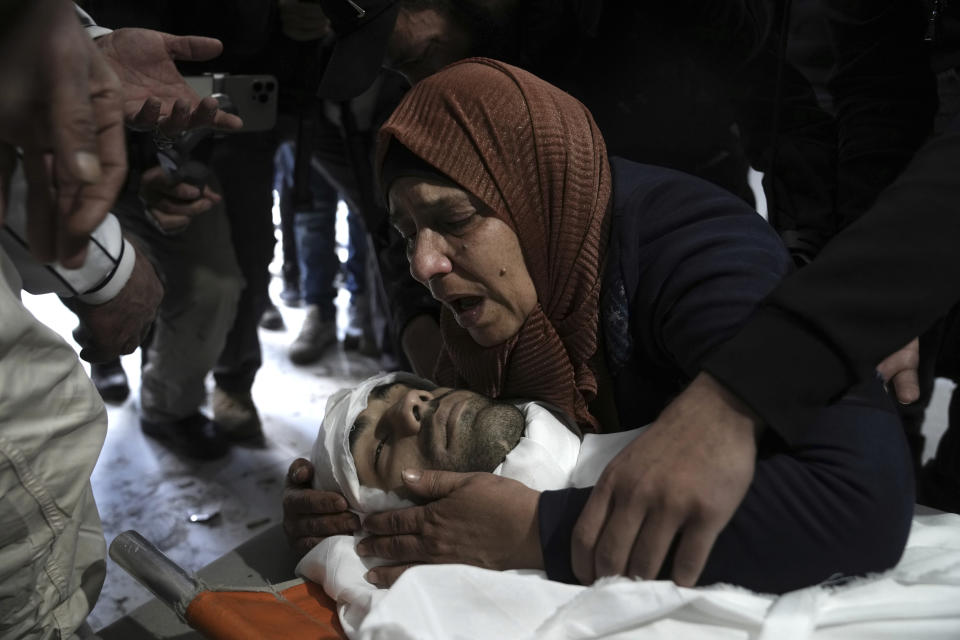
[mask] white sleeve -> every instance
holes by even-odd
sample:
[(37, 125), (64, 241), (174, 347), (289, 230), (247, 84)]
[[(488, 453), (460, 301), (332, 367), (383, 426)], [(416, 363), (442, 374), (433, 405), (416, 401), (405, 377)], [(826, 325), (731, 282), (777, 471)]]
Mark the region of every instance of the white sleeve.
[(87, 304), (102, 304), (114, 298), (128, 281), (136, 259), (135, 250), (123, 236), (119, 221), (110, 213), (91, 235), (87, 256), (83, 265), (76, 269), (67, 269), (58, 264), (42, 264), (31, 255), (27, 241), (26, 198), (26, 185), (22, 170), (19, 166), (11, 179), (10, 194), (3, 227), (0, 231), (0, 243), (16, 266), (21, 276), (25, 290), (33, 294), (55, 293), (63, 297), (74, 297)]

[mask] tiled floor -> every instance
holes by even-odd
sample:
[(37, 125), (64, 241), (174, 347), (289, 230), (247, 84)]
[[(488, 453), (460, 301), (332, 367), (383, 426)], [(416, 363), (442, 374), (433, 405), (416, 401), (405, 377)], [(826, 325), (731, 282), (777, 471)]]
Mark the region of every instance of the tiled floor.
[[(235, 448), (224, 460), (199, 464), (181, 460), (140, 433), (137, 411), (138, 401), (139, 355), (123, 358), (134, 393), (121, 406), (109, 407), (109, 432), (92, 480), (108, 542), (125, 529), (136, 529), (187, 570), (197, 570), (279, 520), (282, 483), (287, 465), (296, 457), (309, 452), (328, 396), (335, 390), (379, 371), (379, 362), (332, 348), (316, 366), (296, 367), (286, 358), (286, 347), (296, 335), (303, 320), (304, 310), (280, 307), (288, 328), (279, 332), (260, 331), (265, 362), (252, 391), (264, 421), (267, 443), (264, 449)], [(96, 629), (102, 628), (148, 600), (151, 595), (111, 562), (103, 592), (89, 622)], [(75, 321), (54, 296), (37, 298), (24, 295), (27, 304), (35, 314), (69, 339)], [(928, 456), (945, 427), (947, 403), (953, 384), (940, 379), (926, 423)], [(206, 523), (190, 523), (192, 514), (212, 516)]]

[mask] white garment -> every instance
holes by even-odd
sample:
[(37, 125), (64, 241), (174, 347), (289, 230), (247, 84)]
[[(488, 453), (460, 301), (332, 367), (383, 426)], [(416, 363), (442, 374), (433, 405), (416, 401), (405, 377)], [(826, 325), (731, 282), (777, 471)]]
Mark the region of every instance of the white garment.
[[(299, 562), (297, 574), (320, 584), (337, 603), (342, 626), (352, 640), (549, 639), (599, 638), (625, 640), (637, 638), (798, 640), (803, 639), (960, 638), (960, 515), (916, 516), (904, 554), (896, 567), (880, 575), (861, 579), (842, 587), (811, 587), (779, 596), (759, 594), (724, 584), (687, 590), (668, 581), (636, 581), (625, 578), (604, 579), (589, 587), (551, 582), (539, 571), (492, 571), (465, 565), (424, 565), (407, 570), (390, 590), (377, 589), (363, 579), (365, 572), (381, 562), (358, 557), (354, 548), (359, 537), (337, 536), (325, 539)], [(579, 448), (564, 435), (570, 432), (541, 407), (525, 406), (528, 422), (526, 435), (497, 471), (541, 489), (594, 485), (610, 459), (643, 430), (604, 435), (587, 435)]]
[(27, 312), (19, 299), (20, 278), (7, 254), (0, 248), (0, 638), (38, 639), (71, 637), (93, 607), (105, 576), (105, 543), (89, 480), (106, 434), (106, 410), (71, 346)]
[(608, 578), (588, 587), (551, 582), (538, 575), (513, 571), (499, 572), (463, 565), (427, 565), (407, 570), (391, 589), (377, 592), (371, 612), (348, 633), (353, 640), (458, 639), (572, 640), (582, 638), (626, 639), (767, 640), (871, 640), (915, 638), (953, 640), (960, 638), (960, 515), (916, 515), (903, 558), (892, 570), (838, 587), (815, 586), (778, 596), (755, 593), (725, 584), (689, 589), (667, 581), (637, 581), (625, 578)]

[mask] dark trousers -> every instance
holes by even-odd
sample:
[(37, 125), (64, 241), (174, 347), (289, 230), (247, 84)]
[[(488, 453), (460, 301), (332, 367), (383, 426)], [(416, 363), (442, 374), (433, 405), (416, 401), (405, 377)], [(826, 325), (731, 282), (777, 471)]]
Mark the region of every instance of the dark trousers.
[(268, 267), (273, 255), (275, 240), (272, 210), (273, 157), (277, 142), (274, 132), (229, 135), (217, 143), (211, 160), (211, 164), (223, 187), (224, 202), (231, 225), (232, 238), (238, 263), (246, 283), (238, 303), (235, 321), (227, 337), (227, 342), (214, 369), (214, 376), (217, 386), (227, 391), (238, 392), (249, 391), (262, 361), (258, 332), (258, 323), (269, 302), (268, 287), (270, 276)]

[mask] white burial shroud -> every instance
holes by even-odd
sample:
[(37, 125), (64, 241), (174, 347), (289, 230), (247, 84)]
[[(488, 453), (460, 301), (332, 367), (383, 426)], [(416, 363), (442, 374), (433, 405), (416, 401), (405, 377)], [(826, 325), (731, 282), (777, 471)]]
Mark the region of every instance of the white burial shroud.
[[(757, 639), (761, 640), (844, 639), (960, 638), (960, 516), (949, 514), (916, 515), (902, 560), (892, 570), (838, 587), (816, 586), (775, 597), (724, 584), (688, 589), (667, 581), (637, 581), (625, 578), (606, 578), (589, 587), (551, 582), (539, 571), (493, 571), (465, 565), (426, 565), (409, 569), (389, 591), (375, 588), (362, 577), (377, 562), (357, 556), (354, 545), (363, 535), (329, 537), (305, 556), (297, 568), (298, 575), (318, 583), (336, 600), (343, 628), (352, 640), (467, 639), (509, 638), (539, 640), (588, 638), (621, 639)], [(496, 472), (542, 490), (594, 484), (610, 459), (643, 430), (585, 437), (582, 444), (546, 410), (532, 403), (523, 407), (528, 421), (527, 434)], [(393, 496), (397, 506), (409, 504)]]

